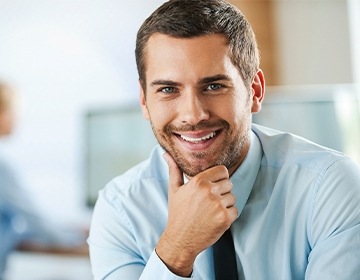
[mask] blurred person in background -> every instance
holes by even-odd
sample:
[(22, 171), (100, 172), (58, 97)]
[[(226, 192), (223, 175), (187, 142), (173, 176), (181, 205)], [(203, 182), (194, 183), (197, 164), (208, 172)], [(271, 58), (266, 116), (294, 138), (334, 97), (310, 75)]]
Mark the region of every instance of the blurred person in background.
[[(87, 231), (81, 228), (67, 226), (58, 224), (54, 221), (48, 221), (39, 210), (36, 205), (36, 199), (31, 198), (24, 187), (21, 183), (14, 169), (3, 158), (0, 153), (0, 280), (3, 277), (5, 270), (8, 257), (14, 249), (18, 249), (42, 252), (72, 254), (87, 254), (87, 246), (85, 241), (87, 236)], [(0, 138), (8, 136), (12, 133), (15, 123), (15, 92), (7, 84), (0, 82)]]

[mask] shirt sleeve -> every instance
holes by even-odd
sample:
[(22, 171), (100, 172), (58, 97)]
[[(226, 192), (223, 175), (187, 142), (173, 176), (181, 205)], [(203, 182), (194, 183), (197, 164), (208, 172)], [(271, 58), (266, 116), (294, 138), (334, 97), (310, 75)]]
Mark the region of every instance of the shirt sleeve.
[(340, 160), (331, 165), (324, 173), (313, 196), (314, 201), (309, 228), (309, 233), (312, 250), (308, 259), (308, 265), (305, 279), (311, 280), (320, 279), (326, 279), (331, 280), (340, 279), (347, 280), (358, 279), (360, 272), (360, 169), (358, 165), (350, 160)]
[[(134, 280), (152, 280), (156, 276), (156, 280), (173, 280), (190, 279), (175, 275), (168, 269), (157, 255), (153, 247), (151, 255), (149, 256), (142, 255), (140, 248), (142, 245), (137, 243), (134, 237), (135, 233), (129, 221), (120, 206), (114, 206), (104, 195), (101, 191), (94, 209), (88, 241), (90, 250), (90, 256), (92, 271), (95, 280), (105, 279), (108, 280), (117, 280), (121, 279)], [(195, 277), (191, 279), (201, 279)], [(143, 246), (149, 246), (144, 243)]]
[(147, 264), (141, 277), (140, 276), (140, 280), (150, 280), (154, 278), (154, 275), (158, 275), (157, 271), (162, 271), (164, 272), (159, 274), (156, 279), (163, 280), (175, 280), (188, 279), (192, 279), (201, 280), (200, 276), (195, 276), (197, 275), (196, 271), (194, 272), (193, 273), (191, 277), (181, 277), (176, 275), (169, 271), (165, 265), (158, 256), (154, 250)]

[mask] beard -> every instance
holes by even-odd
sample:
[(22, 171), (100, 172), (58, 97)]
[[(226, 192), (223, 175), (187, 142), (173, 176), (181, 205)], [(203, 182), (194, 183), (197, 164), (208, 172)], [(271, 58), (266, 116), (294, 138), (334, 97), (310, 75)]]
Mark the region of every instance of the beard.
[[(183, 173), (190, 177), (193, 177), (209, 168), (219, 165), (225, 165), (229, 171), (229, 169), (238, 165), (243, 157), (244, 148), (248, 142), (249, 137), (250, 125), (243, 122), (241, 127), (234, 130), (231, 129), (229, 123), (224, 120), (220, 120), (215, 122), (202, 122), (196, 125), (175, 126), (171, 124), (165, 126), (163, 130), (156, 130), (150, 119), (151, 126), (155, 136), (160, 146), (172, 156)], [(221, 148), (213, 149), (209, 149), (205, 151), (194, 151), (189, 154), (190, 160), (176, 147), (173, 139), (174, 135), (173, 131), (180, 132), (193, 131), (205, 129), (210, 129), (215, 128), (221, 128), (221, 133), (225, 135)], [(211, 160), (206, 160), (207, 158), (211, 158)], [(212, 158), (216, 155), (215, 159)]]

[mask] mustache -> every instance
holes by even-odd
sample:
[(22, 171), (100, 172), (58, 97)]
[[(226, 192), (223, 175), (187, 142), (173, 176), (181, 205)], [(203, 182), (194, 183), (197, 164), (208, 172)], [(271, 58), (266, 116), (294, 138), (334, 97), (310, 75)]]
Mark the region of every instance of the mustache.
[(171, 124), (168, 124), (164, 129), (167, 134), (170, 134), (174, 132), (172, 131), (181, 132), (195, 131), (199, 130), (210, 129), (216, 128), (217, 129), (221, 128), (225, 129), (229, 129), (230, 127), (229, 123), (224, 120), (218, 120), (213, 122), (207, 121), (202, 121), (195, 125), (185, 124), (180, 126)]

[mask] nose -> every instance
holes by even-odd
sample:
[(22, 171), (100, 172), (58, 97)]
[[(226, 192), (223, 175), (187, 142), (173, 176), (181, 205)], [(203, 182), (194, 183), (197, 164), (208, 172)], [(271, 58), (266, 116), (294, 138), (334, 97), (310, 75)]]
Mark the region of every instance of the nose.
[(195, 90), (190, 90), (183, 93), (183, 97), (181, 98), (179, 114), (180, 119), (182, 123), (186, 124), (195, 125), (201, 122), (209, 119), (209, 112), (206, 107), (206, 103), (203, 96)]

